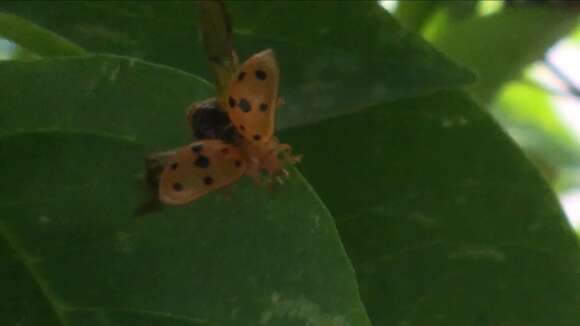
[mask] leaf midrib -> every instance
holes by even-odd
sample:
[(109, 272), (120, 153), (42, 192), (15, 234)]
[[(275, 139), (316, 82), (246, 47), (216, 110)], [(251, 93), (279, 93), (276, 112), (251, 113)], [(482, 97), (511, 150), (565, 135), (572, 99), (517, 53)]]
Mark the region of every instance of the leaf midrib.
[[(158, 311), (144, 309), (121, 307), (94, 307), (70, 306), (59, 300), (56, 293), (41, 274), (41, 271), (36, 267), (38, 260), (28, 254), (18, 238), (10, 228), (5, 221), (0, 220), (0, 240), (4, 241), (9, 249), (14, 253), (14, 257), (21, 263), (57, 318), (59, 324), (63, 326), (68, 326), (67, 312), (81, 311), (90, 312), (102, 311), (109, 312), (120, 312), (153, 316), (160, 318), (164, 318), (184, 321), (196, 325), (209, 323), (207, 319), (174, 314)], [(77, 137), (81, 135), (99, 137), (104, 139), (113, 140), (130, 144), (137, 146), (143, 146), (132, 137), (117, 134), (81, 131), (64, 129), (40, 129), (36, 130), (17, 131), (0, 136), (0, 141), (11, 138), (26, 135), (34, 135), (45, 136), (48, 134), (65, 134)], [(17, 206), (22, 205), (31, 204), (28, 202), (18, 202), (13, 204)], [(6, 203), (1, 203), (0, 207), (6, 206)], [(80, 186), (85, 188), (91, 184)], [(60, 199), (52, 199), (47, 202), (49, 202)]]
[(28, 256), (24, 248), (20, 245), (18, 240), (12, 233), (12, 232), (4, 222), (0, 221), (0, 236), (7, 244), (10, 249), (15, 253), (15, 257), (20, 261), (46, 300), (56, 316), (60, 324), (64, 326), (69, 324), (62, 310), (58, 308), (61, 306), (56, 298), (56, 294), (53, 290), (41, 275), (39, 270), (36, 268), (32, 258)]
[[(58, 300), (56, 294), (43, 277), (38, 269), (36, 268), (35, 259), (29, 256), (24, 248), (5, 222), (0, 220), (0, 240), (2, 238), (15, 255), (16, 259), (21, 263), (48, 303), (61, 325), (67, 326), (68, 323), (65, 312), (67, 306)], [(0, 135), (0, 141), (10, 138), (26, 135), (35, 135), (57, 134), (88, 135), (132, 144), (139, 145), (134, 139), (122, 135), (103, 133), (55, 129), (41, 129), (37, 130), (31, 130), (21, 131)]]
[(53, 290), (41, 275), (39, 270), (35, 266), (35, 259), (26, 254), (25, 249), (20, 245), (18, 240), (12, 233), (8, 226), (4, 222), (0, 221), (0, 239), (4, 240), (10, 249), (15, 253), (15, 257), (21, 262), (39, 289), (53, 311), (61, 325), (65, 326), (69, 325), (66, 315), (66, 311), (72, 312), (76, 311), (95, 312), (99, 311), (114, 312), (120, 312), (129, 313), (168, 319), (184, 321), (196, 325), (207, 324), (208, 320), (204, 318), (198, 318), (145, 309), (141, 309), (120, 307), (96, 307), (70, 306), (59, 301)]

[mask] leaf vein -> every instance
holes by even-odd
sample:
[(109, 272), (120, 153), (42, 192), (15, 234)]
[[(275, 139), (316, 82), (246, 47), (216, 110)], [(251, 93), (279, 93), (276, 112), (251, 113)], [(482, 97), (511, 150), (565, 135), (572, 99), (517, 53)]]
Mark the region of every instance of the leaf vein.
[(152, 310), (123, 307), (116, 308), (114, 307), (70, 306), (64, 305), (60, 305), (59, 308), (66, 311), (73, 312), (77, 311), (82, 312), (109, 312), (130, 313), (157, 317), (183, 321), (191, 323), (196, 325), (203, 324), (207, 324), (208, 320), (204, 318), (200, 318), (187, 316)]
[(57, 300), (54, 292), (41, 275), (39, 271), (35, 268), (34, 259), (28, 256), (23, 247), (18, 242), (15, 236), (13, 236), (6, 224), (0, 221), (0, 235), (14, 252), (17, 258), (29, 273), (33, 281), (38, 287), (40, 291), (47, 301), (52, 309), (60, 324), (64, 326), (68, 324), (66, 317), (62, 310), (60, 309), (60, 305)]

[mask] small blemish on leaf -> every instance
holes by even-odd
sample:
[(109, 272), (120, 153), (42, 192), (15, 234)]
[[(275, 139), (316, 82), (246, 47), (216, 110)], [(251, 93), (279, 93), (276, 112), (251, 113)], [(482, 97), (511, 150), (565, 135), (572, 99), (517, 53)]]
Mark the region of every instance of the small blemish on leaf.
[(111, 71), (109, 77), (109, 81), (112, 83), (116, 82), (119, 72), (121, 67), (120, 64), (117, 64)]
[(133, 236), (131, 234), (123, 232), (117, 232), (116, 235), (116, 248), (120, 251), (124, 253), (130, 253), (132, 252), (134, 248), (134, 244), (132, 240)]
[(45, 225), (50, 223), (51, 221), (52, 223), (52, 220), (46, 216), (39, 216), (38, 219), (38, 223), (41, 224)]
[(501, 251), (496, 248), (490, 247), (464, 247), (457, 250), (448, 254), (448, 259), (453, 260), (463, 259), (470, 260), (489, 260), (494, 261), (498, 263), (506, 261), (507, 257), (505, 253)]
[(283, 319), (291, 320), (298, 324), (305, 325), (322, 325), (345, 326), (349, 324), (344, 316), (327, 313), (322, 310), (319, 305), (301, 296), (295, 299), (284, 298), (276, 290), (270, 297), (271, 304), (270, 308), (262, 313), (260, 319), (260, 324), (277, 324), (276, 320)]
[(446, 117), (441, 120), (441, 125), (443, 128), (462, 127), (466, 126), (469, 122), (468, 119), (462, 116), (457, 116), (459, 117)]

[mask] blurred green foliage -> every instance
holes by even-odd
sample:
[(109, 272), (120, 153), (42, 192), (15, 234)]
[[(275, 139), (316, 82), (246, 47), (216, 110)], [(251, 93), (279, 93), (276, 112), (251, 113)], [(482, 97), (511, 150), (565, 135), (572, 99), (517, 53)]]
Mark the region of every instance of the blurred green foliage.
[(19, 44), (24, 44), (29, 46), (28, 50), (40, 56), (45, 57), (69, 55), (73, 56), (87, 54), (84, 50), (75, 44), (59, 36), (17, 16), (3, 13), (0, 12), (0, 36)]
[(546, 52), (558, 41), (570, 35), (569, 40), (579, 40), (580, 26), (578, 19), (578, 8), (572, 3), (557, 1), (534, 2), (530, 1), (518, 1), (506, 4), (502, 1), (479, 1), (477, 11), (467, 4), (456, 1), (426, 2), (420, 1), (402, 1), (395, 15), (407, 26), (419, 32), (439, 49), (478, 73), (478, 81), (469, 89), (481, 103), (487, 103), (490, 110), (498, 120), (520, 144), (556, 190), (565, 191), (580, 186), (575, 177), (564, 171), (580, 165), (580, 144), (559, 115), (552, 97), (561, 95), (544, 88), (527, 71), (531, 65), (543, 62)]
[(578, 25), (573, 33), (572, 32), (571, 39), (574, 40), (576, 42), (580, 43), (580, 24), (579, 27)]

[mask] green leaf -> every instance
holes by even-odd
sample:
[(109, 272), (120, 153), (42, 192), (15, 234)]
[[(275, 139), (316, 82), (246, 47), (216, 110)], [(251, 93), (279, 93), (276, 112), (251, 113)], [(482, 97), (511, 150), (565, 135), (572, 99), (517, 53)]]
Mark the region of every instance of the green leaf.
[[(317, 1), (255, 2), (227, 2), (233, 20), (235, 44), (242, 60), (254, 53), (266, 48), (274, 48), (281, 67), (281, 96), (287, 99), (287, 106), (280, 113), (280, 128), (311, 123), (358, 109), (368, 105), (460, 86), (472, 81), (472, 75), (462, 68), (458, 67), (421, 40), (403, 30), (376, 2), (336, 2), (332, 4)], [(27, 18), (76, 42), (91, 51), (104, 52), (140, 57), (150, 61), (170, 65), (208, 78), (205, 55), (198, 41), (197, 6), (188, 2), (157, 3), (153, 2), (126, 3), (122, 2), (65, 2), (53, 3), (1, 3), (0, 8)]]
[(0, 80), (0, 135), (21, 130), (49, 129), (85, 131), (122, 135), (145, 145), (148, 150), (158, 150), (181, 146), (191, 137), (191, 132), (185, 118), (186, 109), (192, 102), (201, 100), (213, 95), (213, 88), (205, 81), (199, 78), (172, 68), (150, 64), (137, 59), (100, 55), (63, 59), (42, 60), (31, 62), (0, 62), (0, 74), (5, 77)]
[(38, 55), (46, 57), (61, 56), (73, 56), (87, 54), (84, 50), (71, 42), (57, 35), (18, 17), (0, 12), (0, 36), (11, 40), (17, 43)]
[(396, 18), (406, 27), (421, 34), (427, 28), (431, 25), (435, 16), (441, 15), (441, 11), (445, 11), (445, 16), (456, 22), (474, 15), (479, 1), (465, 1), (442, 0), (438, 1), (399, 1), (395, 14)]
[(441, 2), (429, 1), (400, 1), (398, 4), (395, 12), (395, 16), (400, 23), (406, 28), (419, 33), (432, 16), (441, 6)]
[(580, 24), (577, 24), (574, 30), (571, 34), (571, 39), (578, 44), (580, 44)]
[[(138, 221), (131, 216), (143, 199), (143, 160), (151, 148), (179, 140), (187, 142), (178, 123), (184, 124), (184, 114), (166, 114), (185, 105), (188, 98), (207, 92), (207, 85), (192, 76), (169, 69), (122, 58), (93, 57), (67, 60), (43, 60), (29, 64), (14, 62), (1, 64), (3, 79), (0, 88), (0, 116), (3, 123), (0, 138), (0, 170), (3, 174), (0, 189), (0, 260), (2, 267), (0, 274), (0, 325), (13, 325), (370, 325), (360, 301), (354, 273), (339, 240), (332, 218), (311, 188), (295, 170), (285, 186), (270, 191), (255, 188), (245, 179), (235, 186), (229, 197), (215, 192), (189, 205), (169, 208)], [(53, 81), (35, 77), (52, 75)]]
[(438, 48), (447, 54), (453, 59), (476, 71), (478, 75), (477, 82), (472, 86), (472, 90), (477, 97), (485, 103), (489, 103), (503, 84), (508, 81), (517, 77), (525, 67), (534, 61), (542, 58), (546, 50), (558, 40), (570, 32), (577, 22), (577, 15), (573, 10), (565, 11), (560, 9), (540, 8), (528, 8), (506, 8), (498, 13), (481, 17), (476, 16), (439, 29), (439, 33), (430, 39)]
[(362, 113), (333, 119), (317, 125), (283, 132), (281, 136), (305, 156), (300, 168), (334, 215), (346, 249), (356, 269), (363, 301), (374, 325), (508, 325), (568, 326), (580, 324), (578, 305), (580, 289), (580, 252), (576, 237), (566, 220), (553, 193), (532, 165), (484, 111), (460, 92), (441, 92), (432, 95), (369, 108)]

